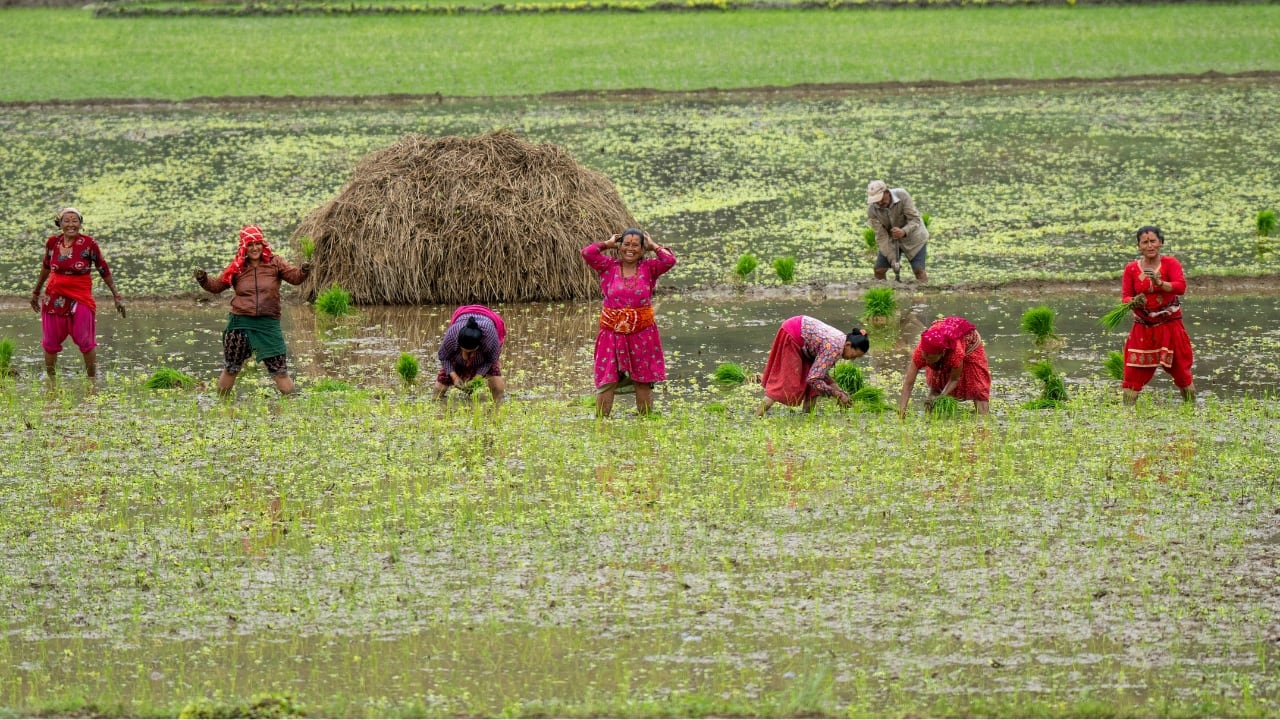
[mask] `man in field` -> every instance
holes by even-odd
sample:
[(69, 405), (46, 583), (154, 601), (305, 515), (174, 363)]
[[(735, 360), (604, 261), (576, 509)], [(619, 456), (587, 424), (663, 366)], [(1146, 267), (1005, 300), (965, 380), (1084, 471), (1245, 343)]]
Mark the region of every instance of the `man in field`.
[(910, 264), (917, 280), (922, 284), (927, 282), (927, 273), (925, 267), (928, 231), (910, 195), (902, 188), (889, 189), (883, 180), (874, 180), (869, 183), (867, 190), (868, 207), (867, 212), (868, 224), (875, 231), (877, 251), (874, 268), (875, 278), (885, 280), (888, 269), (893, 268), (895, 279), (900, 280), (901, 261), (904, 256)]

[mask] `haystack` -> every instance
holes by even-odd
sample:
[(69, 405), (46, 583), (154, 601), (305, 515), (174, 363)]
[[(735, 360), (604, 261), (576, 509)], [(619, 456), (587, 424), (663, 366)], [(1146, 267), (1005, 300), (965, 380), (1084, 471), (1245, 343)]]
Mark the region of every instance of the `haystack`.
[(507, 130), (474, 137), (408, 135), (394, 145), (365, 157), (338, 195), (308, 215), (290, 240), (296, 245), (303, 236), (314, 241), (313, 272), (302, 288), (309, 298), (337, 282), (360, 304), (463, 304), (572, 299), (599, 296), (598, 280), (579, 255), (582, 247), (636, 224), (613, 185), (603, 176), (578, 164), (563, 148), (552, 144), (530, 144)]

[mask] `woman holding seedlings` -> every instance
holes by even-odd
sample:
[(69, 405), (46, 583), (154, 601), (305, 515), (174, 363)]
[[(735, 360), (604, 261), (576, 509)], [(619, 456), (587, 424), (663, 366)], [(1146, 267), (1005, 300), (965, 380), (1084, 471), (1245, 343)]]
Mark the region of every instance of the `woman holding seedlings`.
[(853, 360), (869, 352), (869, 340), (864, 329), (855, 328), (847, 334), (834, 327), (808, 316), (795, 316), (784, 322), (775, 336), (762, 377), (766, 397), (756, 414), (762, 417), (776, 401), (789, 406), (802, 405), (805, 411), (811, 411), (818, 396), (833, 396), (842, 407), (850, 405), (850, 396), (836, 384), (830, 374), (837, 361), (844, 359)]
[[(605, 241), (588, 245), (581, 252), (588, 265), (598, 274), (604, 297), (594, 355), (597, 416), (607, 417), (611, 413), (615, 392), (620, 385), (634, 384), (638, 414), (645, 415), (652, 410), (652, 391), (654, 383), (665, 380), (665, 360), (651, 299), (658, 277), (676, 265), (676, 259), (671, 250), (655, 243), (647, 232), (630, 227), (620, 235), (613, 235)], [(603, 254), (607, 250), (617, 250), (617, 258)], [(654, 258), (644, 259), (650, 249), (656, 254)]]
[(251, 355), (257, 356), (282, 394), (291, 394), (295, 388), (287, 369), (287, 350), (280, 323), (281, 311), (280, 289), (282, 280), (294, 285), (300, 285), (310, 272), (310, 262), (296, 268), (272, 252), (258, 225), (247, 225), (240, 230), (237, 254), (219, 276), (211, 277), (202, 269), (194, 270), (194, 276), (203, 289), (216, 295), (231, 287), (234, 291), (226, 328), (223, 333), (224, 366), (218, 381), (218, 392), (225, 397), (231, 393), (238, 374)]
[(1137, 230), (1137, 240), (1140, 257), (1126, 266), (1122, 278), (1122, 301), (1130, 305), (1135, 321), (1124, 348), (1125, 362), (1122, 385), (1125, 404), (1134, 404), (1141, 390), (1153, 378), (1156, 368), (1162, 368), (1171, 375), (1186, 402), (1194, 399), (1195, 389), (1191, 369), (1193, 354), (1191, 343), (1182, 321), (1180, 298), (1186, 291), (1186, 280), (1180, 264), (1174, 257), (1162, 255), (1163, 235), (1159, 227), (1148, 225)]
[(919, 370), (925, 369), (929, 393), (925, 403), (926, 409), (931, 409), (939, 397), (950, 396), (958, 400), (973, 400), (978, 414), (988, 413), (991, 378), (983, 341), (974, 325), (962, 317), (946, 317), (936, 321), (923, 332), (905, 371), (898, 409), (900, 417), (905, 414)]
[(490, 308), (479, 305), (457, 307), (442, 339), (438, 354), (441, 367), (436, 380), (436, 399), (443, 401), (450, 387), (463, 388), (475, 377), (485, 378), (496, 409), (502, 402), (505, 386), (500, 367), (500, 355), (506, 332), (503, 319)]
[(55, 215), (54, 224), (62, 232), (47, 238), (40, 274), (30, 299), (30, 307), (41, 314), (45, 368), (49, 378), (55, 378), (57, 356), (69, 336), (82, 353), (87, 378), (96, 378), (96, 304), (93, 296), (91, 271), (95, 269), (112, 294), (116, 310), (125, 318), (126, 310), (114, 284), (111, 271), (94, 239), (80, 232), (83, 220), (80, 212), (72, 207), (64, 207)]

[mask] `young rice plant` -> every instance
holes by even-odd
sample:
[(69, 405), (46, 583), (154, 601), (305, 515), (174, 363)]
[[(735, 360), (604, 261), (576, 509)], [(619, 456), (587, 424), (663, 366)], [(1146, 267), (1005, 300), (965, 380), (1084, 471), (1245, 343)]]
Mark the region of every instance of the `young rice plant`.
[(897, 308), (894, 290), (890, 287), (876, 287), (868, 290), (864, 297), (866, 320), (871, 321), (887, 322), (893, 315)]
[(1131, 314), (1131, 309), (1129, 304), (1125, 303), (1120, 303), (1100, 317), (1099, 321), (1101, 325), (1110, 331), (1117, 329), (1124, 319)]
[(739, 386), (745, 383), (746, 379), (746, 374), (744, 369), (741, 365), (734, 363), (721, 363), (712, 374), (712, 380), (714, 384), (723, 388), (729, 388)]
[(755, 272), (758, 266), (758, 259), (753, 255), (749, 253), (744, 253), (738, 259), (734, 268), (734, 272), (741, 282), (746, 282), (751, 275)]
[(791, 284), (794, 280), (795, 276), (796, 260), (792, 255), (774, 259), (773, 268), (778, 278), (785, 284)]
[(185, 389), (195, 386), (195, 379), (181, 372), (171, 368), (161, 366), (144, 382), (144, 387), (151, 389)]
[(852, 396), (862, 390), (865, 384), (865, 377), (862, 368), (852, 361), (846, 360), (840, 360), (832, 367), (831, 376), (834, 381), (843, 391)]
[(873, 254), (877, 250), (876, 235), (875, 230), (869, 227), (863, 230), (863, 238), (866, 251)]
[(1276, 211), (1269, 209), (1258, 211), (1256, 218), (1256, 234), (1260, 237), (1270, 237), (1275, 231), (1277, 224)]
[(1109, 377), (1116, 381), (1123, 381), (1124, 357), (1122, 353), (1118, 351), (1111, 351), (1104, 363), (1104, 367)]
[(1043, 345), (1057, 338), (1054, 325), (1055, 319), (1055, 311), (1047, 306), (1037, 306), (1026, 311), (1021, 318), (1021, 327), (1024, 332), (1034, 337), (1036, 345)]
[(15, 344), (13, 340), (9, 338), (0, 339), (0, 377), (12, 376), (16, 374), (12, 364), (12, 359), (15, 349)]
[(400, 355), (396, 364), (395, 369), (406, 385), (413, 383), (419, 372), (419, 362), (416, 357), (409, 353), (405, 352)]
[(317, 296), (315, 306), (322, 314), (333, 317), (339, 317), (350, 313), (352, 309), (352, 296), (335, 283)]

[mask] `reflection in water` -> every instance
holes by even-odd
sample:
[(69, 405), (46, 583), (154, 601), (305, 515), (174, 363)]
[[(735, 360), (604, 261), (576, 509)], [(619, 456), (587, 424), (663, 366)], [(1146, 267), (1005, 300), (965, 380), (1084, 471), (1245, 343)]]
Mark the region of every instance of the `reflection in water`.
[[(873, 351), (859, 362), (870, 371), (870, 382), (891, 391), (921, 331), (938, 316), (963, 315), (975, 323), (986, 340), (996, 393), (1025, 399), (1038, 392), (1024, 365), (1034, 359), (1049, 359), (1070, 383), (1110, 384), (1102, 364), (1108, 352), (1122, 347), (1127, 326), (1108, 334), (1096, 322), (1112, 298), (1084, 295), (1031, 299), (1017, 296), (904, 294), (898, 301), (903, 307), (888, 324), (868, 328)], [(794, 314), (809, 314), (844, 330), (864, 324), (860, 297), (700, 298), (671, 295), (657, 299), (657, 317), (667, 355), (669, 385), (708, 384), (708, 376), (722, 361), (742, 364), (750, 375), (761, 371), (778, 324)], [(290, 366), (304, 386), (325, 377), (341, 378), (357, 386), (393, 386), (400, 383), (393, 366), (401, 351), (415, 354), (423, 365), (418, 384), (430, 383), (439, 367), (434, 354), (453, 307), (365, 307), (352, 317), (335, 320), (317, 316), (310, 305), (287, 304), (283, 324), (290, 350)], [(1270, 392), (1280, 383), (1280, 330), (1270, 319), (1280, 315), (1280, 297), (1196, 297), (1186, 301), (1186, 323), (1196, 351), (1195, 377), (1202, 390), (1224, 396)], [(591, 365), (599, 304), (594, 302), (499, 305), (509, 329), (502, 363), (513, 399), (590, 393)], [(99, 365), (107, 375), (140, 376), (164, 364), (208, 382), (221, 366), (221, 335), (226, 315), (225, 304), (175, 301), (173, 308), (136, 308), (126, 321), (105, 312), (99, 319)], [(0, 336), (16, 339), (15, 365), (26, 380), (40, 375), (39, 323), (34, 314), (11, 304), (0, 309)], [(1057, 331), (1064, 341), (1056, 347), (1037, 348), (1018, 326), (1023, 311), (1047, 303), (1057, 311)], [(258, 365), (246, 370), (246, 382), (264, 386), (266, 376)], [(1173, 384), (1159, 373), (1149, 391), (1164, 392)], [(74, 378), (83, 371), (67, 363), (63, 378)]]

